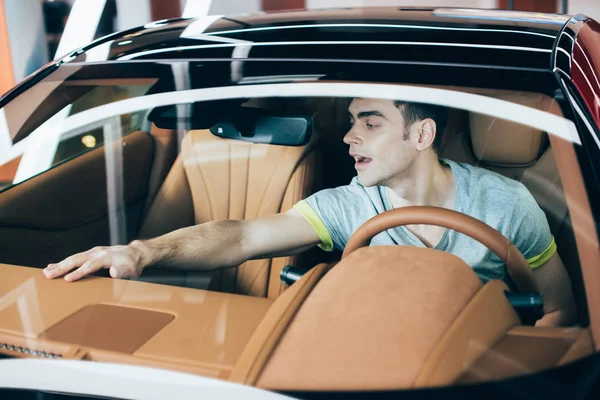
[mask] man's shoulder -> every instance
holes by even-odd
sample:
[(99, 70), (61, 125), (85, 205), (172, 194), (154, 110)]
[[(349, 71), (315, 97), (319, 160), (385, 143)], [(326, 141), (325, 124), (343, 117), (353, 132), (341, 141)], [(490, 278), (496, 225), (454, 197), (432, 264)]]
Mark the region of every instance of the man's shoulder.
[(481, 167), (460, 163), (457, 169), (462, 175), (462, 181), (465, 187), (462, 191), (465, 197), (462, 197), (463, 207), (468, 210), (478, 209), (477, 204), (481, 207), (481, 219), (485, 219), (488, 224), (500, 226), (506, 218), (526, 219), (527, 214), (538, 208), (537, 203), (525, 185), (518, 181)]
[(333, 188), (326, 188), (314, 193), (311, 197), (316, 198), (322, 201), (341, 201), (348, 204), (353, 202), (360, 201), (364, 198), (369, 197), (366, 188), (359, 183), (357, 177), (354, 177), (349, 184), (340, 186)]
[(351, 179), (351, 180), (348, 184), (335, 187), (331, 188), (326, 188), (319, 191), (316, 193), (327, 192), (338, 192), (342, 193), (352, 191), (358, 192), (361, 191), (365, 191), (365, 187), (360, 184), (356, 176)]
[(475, 186), (485, 191), (498, 192), (504, 193), (508, 196), (518, 198), (529, 195), (528, 189), (520, 182), (514, 179), (505, 176), (501, 174), (482, 167), (461, 163), (459, 166), (467, 172), (468, 176), (468, 185)]

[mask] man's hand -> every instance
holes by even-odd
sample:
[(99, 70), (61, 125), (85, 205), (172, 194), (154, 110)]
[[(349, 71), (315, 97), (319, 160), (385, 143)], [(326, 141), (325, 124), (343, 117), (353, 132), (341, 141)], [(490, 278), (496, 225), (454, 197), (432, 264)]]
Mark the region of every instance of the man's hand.
[(295, 208), (286, 212), (252, 220), (239, 221), (231, 220), (214, 221), (177, 230), (153, 239), (133, 242), (127, 246), (98, 247), (69, 257), (57, 264), (50, 264), (43, 272), (49, 280), (66, 274), (65, 280), (74, 281), (101, 269), (108, 269), (112, 278), (122, 278), (139, 277), (146, 266), (152, 265), (183, 270), (211, 270), (236, 266), (250, 259), (272, 257), (297, 254), (319, 243), (320, 238), (310, 223)]
[(135, 242), (128, 246), (97, 247), (87, 251), (73, 255), (56, 264), (49, 264), (43, 271), (46, 278), (51, 279), (67, 274), (64, 279), (67, 281), (75, 281), (85, 276), (102, 269), (109, 269), (110, 276), (114, 278), (122, 278), (139, 277), (145, 265), (142, 261), (142, 251)]

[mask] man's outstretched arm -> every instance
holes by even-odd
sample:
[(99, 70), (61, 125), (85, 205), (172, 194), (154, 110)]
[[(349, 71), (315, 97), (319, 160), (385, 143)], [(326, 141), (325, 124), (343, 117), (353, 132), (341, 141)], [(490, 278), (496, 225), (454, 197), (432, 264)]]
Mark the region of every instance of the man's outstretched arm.
[(544, 317), (537, 321), (536, 326), (568, 326), (577, 322), (577, 312), (569, 277), (558, 253), (555, 253), (546, 263), (533, 271), (534, 276), (538, 284), (544, 303)]
[(87, 251), (73, 255), (56, 264), (50, 264), (44, 271), (45, 276), (50, 279), (65, 275), (65, 280), (74, 281), (101, 269), (108, 269), (112, 278), (140, 277), (143, 269), (150, 265), (159, 264), (164, 267), (186, 270), (210, 270), (235, 266), (253, 258), (292, 255), (318, 244), (320, 240), (312, 225), (294, 208), (284, 213), (253, 220), (228, 220), (214, 221), (177, 230), (153, 239), (133, 242), (125, 246), (97, 247)]

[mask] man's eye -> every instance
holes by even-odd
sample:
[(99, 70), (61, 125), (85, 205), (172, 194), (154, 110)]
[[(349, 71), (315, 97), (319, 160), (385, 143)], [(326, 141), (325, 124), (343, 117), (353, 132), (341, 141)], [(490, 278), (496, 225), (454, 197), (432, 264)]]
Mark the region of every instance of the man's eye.
[(376, 126), (370, 123), (365, 123), (366, 128), (369, 130), (371, 130), (375, 128)]

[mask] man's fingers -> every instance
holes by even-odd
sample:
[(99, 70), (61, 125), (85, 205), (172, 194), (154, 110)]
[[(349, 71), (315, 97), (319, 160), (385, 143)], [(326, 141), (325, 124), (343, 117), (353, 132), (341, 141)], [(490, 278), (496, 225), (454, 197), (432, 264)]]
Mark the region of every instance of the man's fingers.
[(111, 247), (97, 247), (82, 253), (77, 254), (67, 258), (59, 263), (49, 265), (43, 270), (44, 274), (49, 280), (59, 276), (66, 275), (64, 279), (69, 282), (76, 281), (101, 269), (108, 269), (112, 278), (124, 278), (134, 276), (138, 276), (136, 265), (136, 261), (132, 258), (131, 251), (125, 246), (115, 246)]
[(71, 256), (60, 262), (55, 264), (49, 264), (43, 271), (46, 278), (51, 279), (61, 276), (73, 269), (82, 265), (91, 257), (91, 250)]
[(106, 257), (96, 257), (86, 261), (83, 265), (74, 271), (65, 276), (65, 280), (70, 282), (75, 281), (100, 269), (107, 267), (107, 262), (111, 262), (109, 258), (107, 261)]
[(109, 270), (109, 273), (112, 278), (122, 278), (124, 273), (123, 272), (121, 269), (115, 266), (111, 266)]

